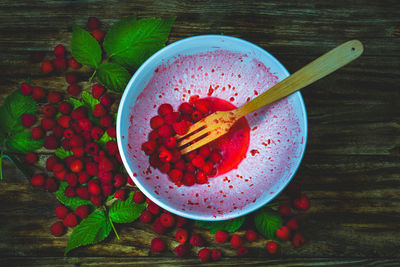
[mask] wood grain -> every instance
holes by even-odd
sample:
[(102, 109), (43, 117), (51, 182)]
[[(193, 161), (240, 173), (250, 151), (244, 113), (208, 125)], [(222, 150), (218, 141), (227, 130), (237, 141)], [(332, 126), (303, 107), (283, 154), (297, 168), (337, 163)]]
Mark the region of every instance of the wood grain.
[[(191, 36), (203, 34), (223, 34), (239, 37), (257, 44), (275, 56), (292, 73), (330, 49), (348, 40), (359, 39), (365, 46), (364, 54), (356, 61), (314, 84), (302, 92), (308, 114), (309, 129), (306, 153), (294, 180), (300, 184), (311, 199), (312, 208), (299, 216), (302, 230), (309, 241), (304, 247), (297, 249), (287, 242), (282, 243), (281, 253), (272, 259), (264, 250), (265, 238), (249, 245), (250, 251), (248, 258), (240, 259), (228, 244), (218, 245), (211, 235), (193, 225), (191, 229), (204, 235), (210, 248), (220, 248), (224, 255), (223, 260), (213, 265), (265, 265), (278, 266), (319, 265), (352, 266), (398, 266), (400, 262), (400, 157), (400, 2), (395, 0), (378, 1), (366, 0), (351, 1), (341, 0), (328, 2), (323, 0), (301, 1), (185, 1), (181, 0), (169, 1), (145, 0), (135, 1), (56, 1), (52, 0), (30, 1), (9, 1), (0, 1), (0, 102), (24, 80), (30, 77), (33, 84), (62, 92), (67, 86), (61, 73), (45, 77), (40, 73), (40, 63), (31, 63), (29, 57), (33, 51), (45, 51), (50, 59), (52, 49), (59, 43), (69, 46), (72, 22), (83, 26), (90, 15), (100, 17), (104, 31), (122, 17), (137, 13), (139, 17), (177, 17), (169, 39), (169, 43)], [(68, 237), (55, 238), (49, 234), (48, 228), (56, 219), (53, 210), (57, 203), (53, 195), (31, 187), (21, 173), (5, 159), (4, 173), (6, 178), (0, 182), (0, 266), (107, 265), (191, 265), (199, 263), (194, 254), (189, 259), (177, 259), (171, 250), (177, 245), (172, 232), (162, 236), (168, 243), (168, 251), (159, 255), (149, 252), (149, 241), (156, 236), (149, 225), (138, 223), (117, 226), (121, 240), (111, 236), (103, 243), (73, 250), (70, 257), (62, 258)], [(78, 72), (83, 79), (89, 78), (90, 70), (83, 69)], [(287, 198), (280, 194), (279, 199), (283, 201)], [(81, 83), (88, 90), (89, 83)], [(42, 151), (42, 160), (47, 152)]]

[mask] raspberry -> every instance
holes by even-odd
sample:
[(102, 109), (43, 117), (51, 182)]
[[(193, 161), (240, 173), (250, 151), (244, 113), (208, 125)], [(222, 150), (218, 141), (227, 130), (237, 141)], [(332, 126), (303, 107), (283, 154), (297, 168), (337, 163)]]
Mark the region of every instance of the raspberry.
[(171, 214), (163, 213), (160, 217), (161, 224), (165, 227), (169, 228), (170, 227), (174, 226), (175, 222), (175, 219)]
[(171, 163), (175, 163), (179, 161), (180, 160), (182, 155), (181, 154), (177, 149), (172, 149), (171, 152), (172, 156), (171, 161)]
[(163, 163), (159, 168), (159, 170), (163, 173), (168, 173), (171, 169), (171, 164), (167, 162)]
[(57, 218), (60, 219), (64, 219), (67, 214), (69, 213), (68, 209), (64, 206), (63, 205), (59, 205), (55, 207), (55, 213)]
[(247, 230), (245, 234), (245, 238), (250, 242), (252, 242), (257, 241), (258, 237), (258, 235), (256, 231), (250, 229), (248, 230)]
[(222, 156), (221, 155), (218, 151), (214, 150), (213, 150), (210, 155), (210, 160), (214, 162), (215, 163), (217, 163), (221, 161), (222, 160)]
[(85, 106), (81, 106), (75, 109), (71, 112), (71, 118), (74, 120), (79, 121), (79, 120), (87, 117), (87, 108)]
[(154, 141), (150, 140), (142, 144), (141, 149), (142, 150), (144, 151), (146, 155), (150, 155), (154, 153), (157, 147), (156, 143)]
[(47, 149), (56, 149), (59, 145), (58, 140), (54, 135), (50, 135), (45, 137), (44, 145), (43, 146)]
[(158, 215), (160, 212), (160, 207), (156, 204), (152, 202), (148, 204), (147, 209), (150, 212), (154, 215)]
[(182, 181), (184, 185), (189, 186), (191, 186), (195, 184), (196, 183), (196, 179), (193, 173), (190, 173), (188, 172), (184, 174), (183, 177)]
[(70, 124), (71, 117), (70, 119), (70, 117), (66, 115), (63, 115), (57, 118), (57, 123), (64, 128), (69, 128)]
[(183, 159), (180, 159), (180, 160), (176, 162), (174, 166), (175, 168), (180, 170), (183, 171), (185, 170), (185, 163)]
[(69, 186), (67, 186), (64, 191), (64, 194), (65, 196), (70, 198), (75, 196), (76, 193), (73, 187)]
[(187, 121), (183, 120), (182, 121), (173, 123), (172, 126), (175, 131), (178, 135), (182, 135), (186, 134), (190, 125), (191, 124)]
[(78, 178), (76, 174), (74, 173), (69, 173), (64, 176), (66, 177), (64, 177), (67, 182), (70, 186), (75, 187), (78, 183)]
[(33, 114), (25, 113), (23, 115), (22, 113), (21, 120), (22, 124), (25, 128), (29, 128), (30, 127), (36, 122), (36, 118)]
[(198, 256), (201, 261), (201, 262), (205, 262), (209, 261), (211, 254), (210, 250), (208, 248), (204, 248), (200, 250), (199, 249)]
[(287, 226), (284, 226), (280, 227), (280, 228), (276, 230), (276, 234), (278, 238), (284, 241), (289, 240), (290, 238), (291, 232), (290, 234), (290, 230)]
[(220, 243), (224, 243), (228, 240), (229, 236), (229, 235), (226, 231), (220, 230), (218, 230), (215, 234), (215, 238), (216, 242)]
[(63, 220), (63, 224), (68, 227), (75, 227), (78, 223), (78, 222), (77, 218), (75, 214), (71, 212), (72, 213), (67, 214), (66, 216)]
[(62, 236), (65, 232), (65, 228), (62, 222), (60, 221), (59, 221), (55, 223), (50, 227), (50, 230), (51, 234), (57, 237)]
[(125, 185), (126, 185), (127, 179), (125, 175), (119, 173), (114, 176), (114, 183), (113, 185), (117, 188), (121, 187)]
[(85, 149), (82, 147), (72, 147), (71, 150), (72, 151), (74, 156), (78, 158), (83, 157), (85, 152)]
[(207, 175), (211, 174), (213, 172), (214, 168), (213, 166), (215, 165), (211, 162), (209, 161), (205, 163), (201, 168), (202, 171)]
[(99, 162), (99, 170), (100, 172), (104, 172), (113, 171), (114, 170), (114, 166), (113, 162), (109, 159), (105, 157), (102, 157), (100, 161)]
[(84, 138), (83, 140), (82, 136), (78, 135), (74, 135), (71, 139), (70, 137), (70, 143), (71, 147), (82, 147), (84, 144)]
[(185, 114), (180, 114), (179, 121), (184, 121), (191, 122), (192, 120), (192, 119), (191, 115)]
[(70, 84), (67, 88), (67, 92), (70, 94), (74, 96), (76, 96), (81, 92), (81, 88), (76, 84)]
[(175, 237), (176, 239), (179, 243), (183, 244), (187, 241), (188, 237), (188, 231), (185, 229), (179, 229), (176, 233)]
[(165, 233), (167, 229), (162, 224), (160, 218), (156, 218), (156, 219), (153, 223), (153, 231), (158, 234), (163, 234)]
[(94, 29), (92, 32), (92, 36), (99, 42), (101, 42), (104, 37), (104, 32), (102, 32), (102, 31), (98, 29)]
[(116, 128), (114, 125), (113, 127), (109, 127), (106, 132), (107, 132), (108, 135), (112, 138), (116, 138)]
[(210, 109), (210, 104), (207, 100), (199, 99), (201, 100), (197, 100), (194, 104), (195, 108), (201, 112), (205, 114), (209, 113)]
[(175, 169), (171, 170), (168, 174), (168, 175), (172, 182), (176, 183), (180, 183), (182, 181), (183, 175), (182, 171), (177, 169)]
[(100, 99), (100, 104), (101, 104), (106, 107), (107, 107), (111, 106), (112, 102), (110, 97), (107, 95), (103, 95)]
[(160, 116), (157, 115), (157, 116), (152, 117), (150, 120), (150, 125), (152, 129), (157, 129), (161, 127), (164, 123), (164, 119)]
[(221, 257), (221, 252), (217, 249), (213, 249), (211, 253), (211, 257), (213, 260), (214, 261), (218, 261)]
[(152, 238), (151, 244), (151, 248), (152, 252), (160, 252), (164, 251), (166, 247), (164, 242), (159, 238), (154, 238), (153, 240)]
[(100, 124), (102, 127), (106, 127), (107, 128), (111, 126), (113, 122), (113, 120), (112, 116), (111, 116), (107, 114), (103, 116), (100, 119)]
[(187, 172), (193, 173), (195, 172), (195, 168), (193, 164), (189, 162), (185, 164), (185, 168)]
[(242, 246), (242, 241), (239, 235), (235, 234), (231, 237), (231, 238), (230, 242), (232, 247), (238, 248)]
[(173, 107), (169, 104), (161, 104), (158, 109), (158, 113), (159, 115), (164, 117), (165, 116), (168, 114), (172, 113), (173, 111)]
[(294, 246), (296, 247), (300, 247), (303, 246), (306, 241), (306, 239), (303, 234), (299, 233), (296, 233), (293, 237), (292, 241)]
[(89, 200), (90, 198), (90, 194), (89, 194), (87, 186), (81, 186), (83, 187), (78, 187), (76, 190), (76, 192), (77, 196), (84, 200)]
[(287, 204), (282, 204), (279, 208), (278, 210), (281, 215), (284, 216), (290, 216), (291, 212), (291, 209), (289, 205)]
[(163, 150), (159, 153), (159, 158), (161, 162), (170, 162), (172, 158), (172, 155), (170, 151), (165, 149)]
[(62, 96), (61, 95), (60, 93), (56, 92), (49, 92), (48, 96), (48, 100), (50, 104), (56, 104), (61, 101)]
[(83, 164), (81, 160), (77, 159), (73, 161), (70, 166), (71, 171), (76, 172), (74, 173), (79, 173), (83, 168)]
[(114, 196), (114, 198), (116, 198), (122, 201), (124, 201), (126, 197), (126, 193), (124, 189), (121, 189), (117, 190)]
[(26, 83), (22, 83), (21, 85), (21, 89), (20, 90), (23, 95), (30, 95), (32, 92), (32, 86)]
[(175, 252), (178, 257), (182, 258), (189, 254), (189, 248), (184, 244), (180, 244), (182, 245), (179, 245), (175, 248)]
[(137, 192), (135, 192), (132, 197), (132, 199), (135, 203), (140, 204), (144, 202), (145, 197), (143, 193), (139, 191)]
[(248, 251), (248, 248), (244, 247), (241, 247), (237, 249), (237, 254), (239, 257), (243, 257), (243, 256), (247, 255)]
[(66, 57), (60, 56), (52, 60), (52, 63), (54, 67), (58, 70), (62, 71), (66, 70), (67, 66), (67, 62), (65, 58)]
[(106, 197), (110, 196), (113, 192), (114, 188), (112, 184), (110, 183), (102, 183), (101, 186), (102, 192), (103, 190), (103, 195)]
[(43, 113), (45, 117), (51, 118), (55, 116), (57, 112), (57, 109), (53, 106), (49, 104), (47, 104), (42, 107), (42, 113)]
[(195, 110), (195, 112), (194, 110), (191, 116), (192, 120), (196, 122), (200, 120), (201, 118), (202, 120), (203, 115), (199, 110)]
[(54, 176), (58, 179), (61, 180), (65, 180), (65, 176), (67, 173), (67, 171), (65, 170), (63, 170), (59, 172), (54, 172)]
[(41, 139), (43, 137), (44, 133), (43, 129), (39, 126), (32, 128), (31, 133), (31, 137), (35, 140)]
[(196, 246), (200, 247), (204, 246), (204, 242), (205, 243), (203, 238), (199, 235), (194, 233), (194, 235), (193, 233), (190, 239), (190, 243), (192, 246)]
[(143, 223), (150, 223), (152, 219), (152, 215), (149, 211), (145, 210), (146, 211), (143, 211), (139, 218), (139, 220)]
[(58, 163), (57, 162), (57, 158), (54, 156), (49, 156), (51, 157), (47, 158), (46, 163), (46, 168), (48, 171), (52, 171), (54, 166), (54, 164)]
[(101, 192), (101, 190), (99, 184), (97, 180), (92, 180), (88, 182), (88, 191), (90, 194), (95, 196), (100, 194)]
[(269, 253), (269, 254), (273, 255), (277, 253), (279, 249), (279, 244), (273, 241), (270, 241), (266, 243), (266, 249)]
[(299, 229), (299, 225), (297, 220), (296, 218), (292, 218), (286, 222), (286, 226), (290, 229), (294, 231), (298, 230)]
[(85, 131), (90, 131), (92, 127), (92, 123), (90, 119), (86, 118), (85, 118), (78, 120), (79, 127), (80, 127)]
[(42, 60), (41, 69), (43, 74), (48, 74), (54, 71), (54, 68), (52, 64), (49, 60), (44, 60), (43, 62)]
[(114, 141), (108, 141), (106, 144), (106, 149), (108, 154), (112, 156), (114, 156), (118, 151), (118, 146), (116, 142)]
[(65, 170), (65, 166), (61, 163), (56, 162), (56, 164), (55, 162), (52, 168), (52, 170), (55, 174), (55, 172), (59, 172)]
[(54, 179), (50, 178), (47, 178), (45, 181), (44, 188), (49, 192), (55, 192), (58, 188), (58, 187)]
[(301, 194), (299, 198), (294, 199), (293, 202), (294, 207), (300, 210), (305, 211), (309, 209), (310, 207), (310, 202), (308, 198), (305, 194)]
[(93, 116), (97, 117), (101, 117), (107, 114), (105, 113), (107, 112), (105, 108), (102, 104), (97, 104), (94, 106), (93, 115)]
[(170, 113), (164, 117), (164, 121), (166, 124), (170, 124), (171, 125), (176, 122), (178, 122), (179, 116), (180, 116), (178, 112), (174, 112)]
[(177, 143), (175, 138), (171, 136), (172, 137), (165, 138), (164, 141), (164, 145), (168, 148), (170, 149), (175, 148)]
[(64, 132), (64, 128), (59, 125), (57, 125), (53, 127), (52, 132), (55, 137), (60, 138), (62, 137)]
[(78, 69), (82, 67), (82, 65), (77, 61), (75, 61), (77, 60), (73, 58), (69, 58), (68, 63), (69, 67), (71, 67), (73, 69)]
[(78, 175), (78, 180), (79, 184), (84, 184), (88, 181), (90, 177), (87, 173), (88, 172), (83, 171), (81, 172), (79, 172)]
[(183, 226), (187, 223), (187, 219), (185, 218), (180, 216), (176, 216), (176, 227), (178, 228)]
[(63, 56), (64, 56), (66, 50), (64, 46), (60, 44), (59, 44), (55, 47), (53, 52), (56, 57)]
[(26, 162), (31, 164), (35, 163), (38, 159), (37, 155), (36, 154), (32, 152), (28, 152), (25, 156), (25, 160)]
[(191, 160), (193, 161), (191, 161), (194, 166), (198, 168), (200, 168), (205, 164), (205, 160), (204, 160), (203, 156), (199, 155), (197, 155)]
[[(58, 110), (61, 114), (65, 115), (69, 115), (71, 113), (72, 109), (72, 105), (67, 102), (63, 102), (65, 101), (61, 102), (58, 106)], [(75, 119), (74, 117), (71, 118)]]
[(89, 162), (91, 163), (87, 163), (85, 168), (88, 175), (92, 176), (96, 176), (98, 172), (98, 164), (94, 162)]
[(173, 134), (173, 130), (171, 126), (167, 124), (162, 125), (159, 129), (158, 127), (158, 132), (159, 136), (166, 138), (172, 136)]
[(43, 174), (37, 174), (33, 176), (32, 176), (30, 180), (30, 183), (34, 186), (38, 187), (42, 187), (43, 186), (45, 182), (45, 178)]
[(73, 84), (77, 82), (77, 76), (75, 74), (71, 73), (67, 73), (65, 77), (67, 83), (69, 84)]
[(100, 25), (100, 21), (95, 17), (89, 17), (88, 19), (87, 26), (89, 30), (93, 30), (98, 28)]
[(199, 184), (204, 184), (208, 182), (208, 179), (206, 175), (203, 171), (198, 171), (196, 174), (196, 183)]
[(37, 63), (42, 61), (44, 57), (45, 54), (44, 53), (39, 51), (35, 51), (31, 56), (31, 59), (33, 63)]
[(89, 210), (89, 206), (87, 205), (80, 205), (82, 206), (78, 206), (75, 210), (74, 213), (82, 219), (86, 218), (88, 216)]
[(191, 115), (193, 111), (193, 106), (190, 104), (186, 102), (185, 102), (181, 104), (180, 105), (178, 109), (180, 113), (181, 111), (181, 113)]
[(46, 97), (46, 93), (43, 88), (38, 87), (33, 87), (32, 92), (32, 98), (37, 101), (41, 100)]
[(96, 207), (100, 207), (103, 201), (103, 196), (99, 195), (96, 196), (92, 195), (91, 197), (90, 195), (90, 200), (94, 206), (95, 205)]
[(45, 130), (47, 131), (52, 129), (56, 124), (56, 121), (52, 119), (48, 118), (43, 118), (41, 122), (41, 127)]
[(113, 175), (112, 172), (108, 171), (104, 171), (106, 172), (98, 172), (98, 176), (99, 180), (103, 183), (111, 183), (113, 179)]
[(91, 135), (94, 140), (98, 140), (102, 137), (104, 133), (103, 129), (99, 128), (101, 127), (94, 126), (96, 127), (93, 127), (91, 131)]

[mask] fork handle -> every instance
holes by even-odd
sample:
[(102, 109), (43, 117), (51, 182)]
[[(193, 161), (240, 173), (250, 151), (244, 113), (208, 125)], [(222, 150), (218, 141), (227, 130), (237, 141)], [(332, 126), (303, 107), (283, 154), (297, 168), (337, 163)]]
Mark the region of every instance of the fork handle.
[(269, 89), (257, 97), (238, 108), (236, 114), (241, 117), (258, 109), (264, 106), (280, 99), (296, 91), (301, 89), (314, 82), (326, 76), (349, 63), (359, 57), (363, 51), (363, 46), (361, 42), (357, 40), (351, 40), (336, 47), (310, 63)]

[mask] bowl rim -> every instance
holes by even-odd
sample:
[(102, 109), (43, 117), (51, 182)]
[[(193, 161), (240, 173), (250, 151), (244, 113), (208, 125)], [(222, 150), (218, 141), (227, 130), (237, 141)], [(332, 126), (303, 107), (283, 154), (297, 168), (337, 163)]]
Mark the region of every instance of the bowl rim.
[(186, 42), (190, 42), (195, 39), (220, 38), (244, 43), (247, 47), (252, 47), (259, 52), (267, 54), (275, 64), (282, 68), (283, 79), (287, 78), (290, 74), (280, 61), (266, 50), (259, 46), (253, 43), (240, 38), (224, 35), (209, 34), (205, 35), (198, 35), (189, 37), (179, 40), (164, 47), (148, 58), (136, 71), (131, 78), (126, 87), (119, 103), (116, 126), (116, 136), (121, 158), (124, 166), (129, 175), (128, 179), (132, 179), (137, 187), (153, 202), (162, 208), (182, 217), (194, 220), (205, 221), (222, 221), (241, 217), (253, 212), (263, 207), (277, 197), (287, 186), (291, 181), (297, 172), (303, 159), (307, 145), (308, 133), (308, 124), (306, 107), (300, 90), (292, 94), (297, 95), (300, 102), (301, 109), (303, 114), (304, 126), (304, 145), (296, 167), (291, 175), (279, 190), (276, 190), (266, 202), (244, 210), (245, 211), (238, 216), (226, 216), (222, 218), (218, 218), (218, 215), (213, 215), (209, 217), (192, 215), (188, 212), (183, 212), (170, 206), (165, 204), (153, 196), (141, 183), (133, 174), (125, 155), (126, 149), (122, 144), (121, 121), (122, 117), (121, 112), (125, 104), (129, 90), (137, 78), (146, 67), (156, 58), (162, 53)]

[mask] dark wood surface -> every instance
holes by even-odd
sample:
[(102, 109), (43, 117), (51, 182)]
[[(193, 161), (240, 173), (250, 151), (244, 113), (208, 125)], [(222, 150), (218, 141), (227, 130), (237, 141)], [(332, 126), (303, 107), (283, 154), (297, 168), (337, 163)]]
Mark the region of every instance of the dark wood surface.
[[(294, 179), (302, 185), (312, 202), (312, 208), (299, 217), (303, 231), (309, 241), (304, 247), (297, 249), (284, 242), (281, 255), (271, 258), (264, 250), (265, 239), (252, 244), (249, 256), (239, 260), (229, 245), (217, 245), (206, 231), (198, 229), (208, 239), (210, 247), (220, 248), (224, 255), (223, 261), (213, 265), (284, 265), (288, 266), (309, 265), (400, 265), (400, 32), (400, 1), (389, 1), (327, 1), (323, 0), (303, 1), (142, 1), (0, 1), (0, 102), (23, 81), (30, 76), (33, 84), (63, 91), (66, 85), (61, 75), (48, 77), (41, 76), (39, 64), (30, 63), (29, 56), (34, 51), (51, 51), (58, 42), (69, 46), (72, 22), (84, 25), (89, 16), (97, 16), (104, 24), (104, 30), (122, 17), (135, 13), (140, 17), (156, 16), (163, 17), (178, 16), (169, 38), (169, 43), (191, 36), (203, 34), (223, 34), (239, 37), (259, 45), (274, 55), (292, 72), (340, 43), (357, 38), (365, 44), (365, 55), (349, 65), (302, 91), (308, 114), (309, 124), (308, 144), (303, 162)], [(23, 265), (147, 265), (192, 265), (200, 262), (196, 257), (183, 260), (176, 258), (171, 251), (177, 244), (171, 233), (164, 236), (169, 243), (169, 251), (159, 255), (149, 252), (149, 242), (155, 235), (150, 226), (137, 223), (119, 226), (120, 241), (112, 237), (100, 244), (74, 250), (69, 257), (62, 257), (68, 237), (55, 238), (49, 234), (48, 227), (56, 220), (53, 209), (58, 203), (53, 195), (31, 187), (25, 177), (10, 162), (4, 160), (5, 179), (0, 182), (0, 265), (8, 266)]]

